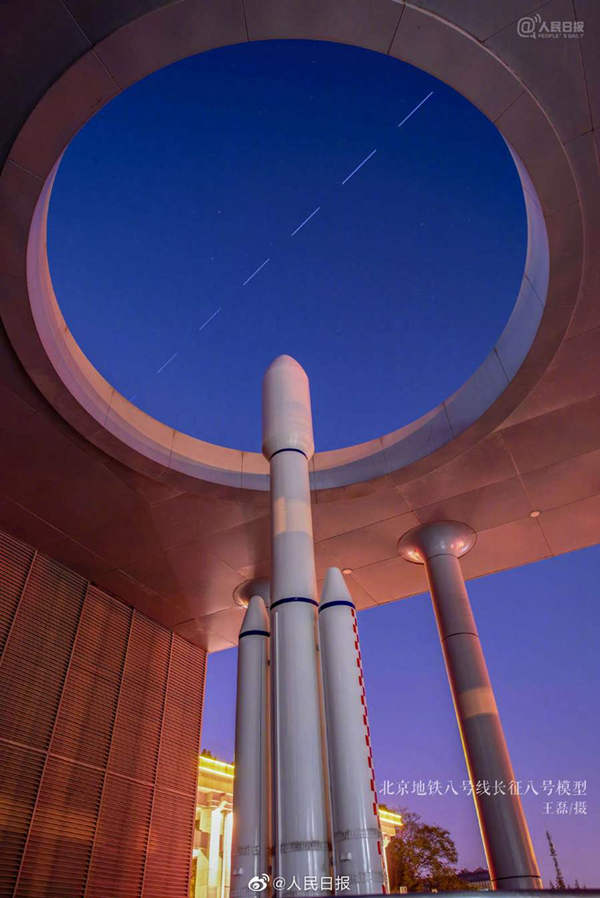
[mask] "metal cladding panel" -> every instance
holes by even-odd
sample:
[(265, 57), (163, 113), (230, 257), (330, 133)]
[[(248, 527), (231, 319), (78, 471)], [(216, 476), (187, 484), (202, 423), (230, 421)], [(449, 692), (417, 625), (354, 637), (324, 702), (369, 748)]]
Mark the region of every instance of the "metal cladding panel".
[(132, 613), (131, 609), (107, 595), (94, 586), (89, 586), (75, 647), (75, 657), (79, 665), (95, 670), (112, 679), (120, 680)]
[(142, 898), (188, 898), (189, 872), (191, 857), (191, 837), (193, 829), (193, 815), (190, 815), (190, 797), (174, 792), (165, 792), (156, 790), (153, 808), (147, 861)]
[(27, 578), (34, 555), (33, 549), (6, 535), (0, 533), (0, 657), (4, 648), (7, 637), (13, 622), (18, 602)]
[[(204, 651), (176, 636), (173, 640), (170, 665), (157, 781), (159, 789), (167, 788), (186, 793), (191, 796), (194, 803), (197, 789), (197, 760), (200, 749), (201, 714), (206, 664)], [(193, 680), (189, 677), (192, 671), (195, 675)], [(194, 686), (189, 688), (192, 681)]]
[(14, 895), (21, 898), (81, 898), (86, 881), (102, 783), (102, 772), (80, 764), (49, 757), (42, 779), (38, 800), (33, 816), (30, 834), (24, 856), (21, 874)]
[(86, 586), (83, 579), (43, 556), (37, 555), (35, 559), (22, 596), (5, 649), (0, 670), (0, 737), (41, 748), (48, 746), (68, 665)]
[(41, 752), (0, 742), (0, 896), (12, 896), (19, 870), (23, 850), (25, 845), (46, 754)]
[(51, 752), (102, 767), (106, 766), (111, 741), (131, 616), (131, 612), (124, 606), (105, 596), (97, 590), (90, 588), (85, 601), (72, 660), (66, 682), (51, 748)]
[(0, 891), (0, 898), (51, 896), (60, 898), (139, 898), (143, 895), (174, 898), (187, 896), (193, 832), (199, 742), (206, 653), (87, 583), (84, 579), (0, 531)]
[(52, 746), (52, 750), (63, 756), (95, 765), (104, 768), (108, 756), (118, 692), (119, 683), (106, 680), (97, 674), (73, 664), (66, 684), (55, 736)]
[(166, 687), (170, 642), (170, 633), (154, 624), (136, 612), (134, 616), (123, 677), (119, 707), (109, 765), (110, 770), (153, 785), (155, 780)]
[[(146, 857), (153, 791), (150, 786), (136, 783), (131, 780), (109, 774), (106, 779), (89, 877), (85, 898), (140, 898)], [(166, 891), (165, 898), (170, 898), (170, 892)]]

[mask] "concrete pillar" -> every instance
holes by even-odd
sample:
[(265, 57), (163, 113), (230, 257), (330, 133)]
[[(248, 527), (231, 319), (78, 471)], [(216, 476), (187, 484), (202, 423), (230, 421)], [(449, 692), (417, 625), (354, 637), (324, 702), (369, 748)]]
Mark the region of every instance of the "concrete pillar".
[[(269, 367), (263, 380), (263, 453), (270, 463), (272, 539), (271, 640), (272, 688), (274, 846), (273, 875), (284, 878), (286, 895), (319, 894), (322, 877), (330, 876), (326, 783), (320, 682), (317, 651), (316, 584), (308, 465), (314, 450), (308, 379), (300, 365), (289, 356), (280, 356)], [(305, 887), (305, 877), (316, 879), (317, 888)]]
[[(480, 641), (458, 559), (473, 547), (476, 537), (474, 531), (465, 524), (452, 521), (442, 521), (414, 528), (401, 538), (398, 545), (399, 553), (409, 561), (425, 565), (447, 671), (470, 780), (473, 787), (474, 800), (491, 879), (496, 889), (505, 890), (540, 889), (542, 884), (527, 825), (519, 796), (509, 793), (508, 784), (515, 779)], [(475, 785), (484, 781), (490, 783), (491, 795), (476, 793)], [(506, 794), (493, 794), (495, 781), (505, 783)]]

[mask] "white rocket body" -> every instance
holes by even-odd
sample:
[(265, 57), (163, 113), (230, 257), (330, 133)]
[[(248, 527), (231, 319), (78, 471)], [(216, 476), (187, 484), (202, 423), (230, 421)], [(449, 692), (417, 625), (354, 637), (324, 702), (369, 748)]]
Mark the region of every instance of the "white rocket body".
[(385, 891), (382, 838), (380, 828), (363, 677), (355, 609), (341, 572), (336, 568), (330, 568), (327, 573), (319, 609), (320, 650), (325, 709), (327, 748), (331, 797), (335, 876), (349, 876), (349, 891), (353, 894), (380, 894)]
[[(308, 465), (314, 449), (308, 380), (302, 368), (290, 356), (280, 356), (269, 367), (263, 380), (263, 453), (270, 463), (271, 476), (272, 531), (271, 648), (272, 696), (274, 846), (273, 873), (285, 879), (286, 895), (319, 894), (322, 877), (330, 876), (325, 760), (323, 749), (316, 615), (317, 601)], [(304, 889), (305, 877), (317, 877), (317, 889)]]
[(245, 898), (256, 893), (247, 885), (251, 879), (269, 873), (271, 802), (270, 775), (270, 723), (268, 666), (270, 622), (262, 597), (255, 595), (250, 600), (239, 635), (235, 749), (235, 777), (233, 803), (234, 823), (231, 868), (231, 898)]
[[(318, 614), (308, 465), (314, 450), (308, 376), (290, 356), (279, 356), (270, 366), (263, 380), (263, 452), (271, 467), (272, 571), (269, 620), (263, 599), (253, 596), (240, 632), (236, 729), (236, 768), (231, 898), (244, 898), (262, 888), (249, 888), (249, 880), (271, 872), (273, 895), (284, 891), (292, 897), (331, 893), (331, 886), (322, 882), (330, 877), (330, 821), (332, 825), (335, 875), (348, 877), (348, 891), (354, 894), (379, 894), (385, 891), (382, 847), (355, 610), (340, 570), (329, 569)], [(272, 772), (269, 759), (269, 716), (271, 728)], [(273, 844), (272, 867), (269, 852), (271, 824)]]

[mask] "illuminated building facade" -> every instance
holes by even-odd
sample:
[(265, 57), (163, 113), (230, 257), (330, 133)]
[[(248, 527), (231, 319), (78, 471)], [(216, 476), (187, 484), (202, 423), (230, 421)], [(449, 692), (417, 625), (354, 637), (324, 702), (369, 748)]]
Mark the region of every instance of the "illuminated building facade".
[(386, 888), (389, 893), (389, 875), (387, 857), (387, 849), (391, 839), (398, 834), (400, 829), (403, 825), (402, 816), (398, 813), (383, 806), (379, 806), (378, 811), (380, 827), (383, 841), (383, 854), (386, 882)]
[(203, 754), (199, 757), (198, 770), (198, 785), (194, 835), (192, 867), (190, 882), (190, 898), (228, 898), (229, 893), (232, 827), (233, 819), (233, 797), (234, 765)]
[[(203, 753), (199, 757), (198, 770), (198, 784), (192, 867), (190, 882), (190, 898), (229, 898), (233, 804), (234, 765), (217, 759)], [(379, 817), (385, 852), (391, 838), (396, 835), (403, 824), (401, 814), (380, 806)]]

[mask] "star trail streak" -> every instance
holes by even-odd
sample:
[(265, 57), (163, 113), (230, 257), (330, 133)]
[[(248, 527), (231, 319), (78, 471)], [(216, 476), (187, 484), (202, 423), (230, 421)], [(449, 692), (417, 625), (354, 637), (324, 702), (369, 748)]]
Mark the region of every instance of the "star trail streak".
[[(378, 148), (374, 148), (344, 179), (341, 183), (342, 187), (344, 185), (361, 170), (364, 165), (376, 154)], [(398, 128), (402, 127), (433, 95), (433, 91), (430, 91), (397, 125)], [(311, 221), (321, 209), (321, 205), (319, 205), (289, 234), (292, 238)], [(255, 271), (244, 280), (241, 285), (243, 287), (247, 286), (271, 260), (270, 256), (257, 267)], [(155, 373), (157, 375), (161, 373), (178, 355), (180, 351), (176, 351), (159, 367)], [(202, 331), (221, 311), (221, 306), (198, 328), (198, 332)], [(129, 400), (132, 401), (136, 394)]]

